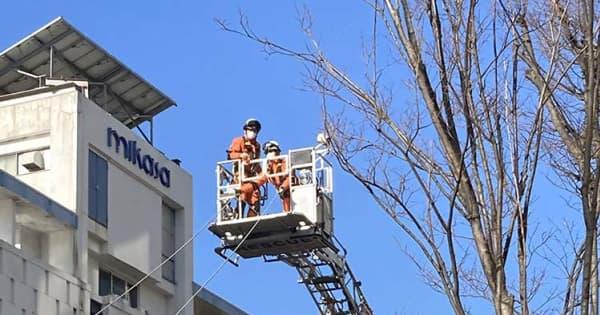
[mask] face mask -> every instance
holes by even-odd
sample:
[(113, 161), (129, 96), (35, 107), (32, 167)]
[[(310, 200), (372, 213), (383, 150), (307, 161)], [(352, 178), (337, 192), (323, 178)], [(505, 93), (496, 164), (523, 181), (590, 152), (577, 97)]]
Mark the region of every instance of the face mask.
[(255, 139), (257, 134), (256, 133), (256, 132), (251, 130), (247, 130), (245, 131), (246, 135), (246, 139), (247, 138), (251, 140)]
[(268, 153), (267, 153), (266, 157), (269, 159), (273, 158), (277, 156), (275, 152), (270, 152)]

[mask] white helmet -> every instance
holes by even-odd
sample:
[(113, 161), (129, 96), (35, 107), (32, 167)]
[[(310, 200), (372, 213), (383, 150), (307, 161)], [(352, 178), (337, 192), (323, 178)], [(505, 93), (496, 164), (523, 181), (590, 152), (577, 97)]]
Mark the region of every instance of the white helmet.
[(243, 128), (244, 130), (249, 129), (254, 129), (257, 133), (260, 132), (261, 128), (261, 124), (258, 120), (254, 118), (251, 118), (245, 121)]
[(269, 140), (271, 141), (267, 141), (263, 146), (263, 151), (265, 155), (272, 151), (281, 152), (281, 150), (280, 146), (278, 142), (273, 140)]

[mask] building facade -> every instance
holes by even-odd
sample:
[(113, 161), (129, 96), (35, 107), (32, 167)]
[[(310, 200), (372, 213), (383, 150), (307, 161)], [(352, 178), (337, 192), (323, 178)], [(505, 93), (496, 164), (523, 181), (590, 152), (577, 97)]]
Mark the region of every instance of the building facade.
[[(140, 133), (132, 130), (142, 119), (147, 120), (171, 105), (170, 100), (106, 53), (104, 58), (113, 62), (116, 68), (112, 72), (128, 72), (158, 98), (149, 102), (136, 99), (133, 92), (118, 91), (123, 81), (109, 81), (110, 75), (93, 73), (93, 66), (84, 66), (76, 61), (85, 58), (68, 51), (77, 45), (67, 41), (96, 45), (59, 18), (0, 55), (0, 122), (0, 315), (41, 314), (94, 314), (127, 290), (164, 261), (164, 265), (102, 314), (173, 314), (194, 293), (193, 274), (193, 250), (192, 242), (172, 258), (168, 258), (193, 235), (192, 175), (157, 149)], [(239, 309), (206, 290), (182, 314), (246, 314)], [(46, 72), (55, 75), (62, 70), (61, 80), (36, 82), (38, 75)], [(49, 65), (32, 66), (31, 61), (48, 51)], [(13, 73), (22, 70), (31, 87), (26, 85)], [(64, 79), (67, 72), (76, 79), (75, 71), (79, 80)], [(38, 41), (34, 46), (27, 48), (32, 38)], [(62, 30), (70, 33), (57, 40)], [(104, 83), (95, 91), (91, 84)], [(159, 100), (164, 108), (155, 109)], [(103, 83), (98, 76), (108, 77)]]

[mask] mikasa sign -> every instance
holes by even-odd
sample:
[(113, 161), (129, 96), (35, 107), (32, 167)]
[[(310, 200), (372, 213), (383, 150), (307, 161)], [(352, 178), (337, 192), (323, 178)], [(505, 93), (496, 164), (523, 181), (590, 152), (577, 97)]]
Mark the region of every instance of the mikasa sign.
[(136, 165), (148, 175), (160, 181), (161, 184), (166, 187), (170, 187), (170, 170), (165, 167), (160, 165), (158, 161), (148, 154), (143, 153), (141, 149), (137, 147), (137, 141), (133, 140), (128, 140), (124, 137), (119, 135), (117, 131), (109, 127), (107, 130), (107, 143), (108, 147), (112, 147), (114, 145), (116, 154), (123, 150), (123, 157), (131, 163), (131, 164)]

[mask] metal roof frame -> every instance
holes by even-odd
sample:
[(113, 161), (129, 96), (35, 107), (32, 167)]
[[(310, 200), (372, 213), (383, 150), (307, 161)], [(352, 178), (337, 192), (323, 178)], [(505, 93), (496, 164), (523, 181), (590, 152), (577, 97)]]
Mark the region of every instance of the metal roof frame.
[(53, 79), (74, 80), (84, 80), (90, 83), (89, 98), (110, 113), (116, 118), (131, 128), (136, 127), (144, 121), (151, 121), (154, 116), (172, 106), (177, 106), (174, 101), (110, 54), (71, 25), (61, 16), (52, 21), (0, 53), (0, 95), (10, 94), (38, 88), (40, 83), (34, 78), (22, 75), (17, 70)]

